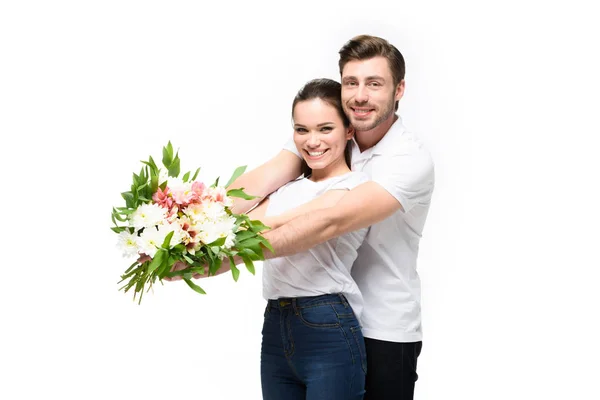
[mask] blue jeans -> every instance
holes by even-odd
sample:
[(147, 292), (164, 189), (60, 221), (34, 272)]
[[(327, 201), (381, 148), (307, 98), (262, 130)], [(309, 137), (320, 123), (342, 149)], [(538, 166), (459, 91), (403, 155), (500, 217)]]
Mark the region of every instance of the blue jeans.
[(340, 294), (328, 294), (314, 297), (282, 298), (277, 300), (269, 300), (265, 311), (261, 355), (261, 376), (263, 400), (362, 400), (365, 392), (366, 357), (365, 344), (360, 325), (344, 296)]

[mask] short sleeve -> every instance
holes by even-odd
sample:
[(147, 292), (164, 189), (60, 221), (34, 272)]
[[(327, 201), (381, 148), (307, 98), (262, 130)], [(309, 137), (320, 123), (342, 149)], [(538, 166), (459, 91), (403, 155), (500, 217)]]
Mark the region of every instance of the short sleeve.
[(285, 144), (283, 148), (284, 149), (289, 151), (301, 158), (301, 156), (297, 149), (294, 141), (293, 138), (290, 138)]
[(379, 184), (398, 200), (405, 212), (409, 212), (417, 205), (427, 205), (430, 203), (434, 185), (434, 166), (433, 161), (428, 151), (423, 146), (415, 147), (408, 151), (399, 154), (385, 155), (378, 155), (372, 162), (371, 180)]

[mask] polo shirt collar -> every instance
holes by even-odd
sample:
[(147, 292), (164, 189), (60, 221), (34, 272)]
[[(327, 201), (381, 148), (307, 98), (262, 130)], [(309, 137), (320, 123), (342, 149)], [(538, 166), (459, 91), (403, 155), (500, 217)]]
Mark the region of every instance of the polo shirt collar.
[(374, 155), (379, 155), (393, 153), (396, 149), (399, 141), (397, 140), (404, 134), (405, 130), (401, 117), (399, 115), (397, 119), (393, 124), (388, 131), (376, 145), (366, 150), (361, 153), (354, 136), (352, 139), (352, 162), (369, 159)]

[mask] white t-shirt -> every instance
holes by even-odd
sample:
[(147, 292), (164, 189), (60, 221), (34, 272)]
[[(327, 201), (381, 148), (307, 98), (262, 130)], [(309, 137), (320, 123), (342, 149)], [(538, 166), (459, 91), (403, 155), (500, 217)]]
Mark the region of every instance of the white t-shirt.
[[(368, 229), (365, 228), (330, 240), (311, 249), (288, 257), (279, 257), (263, 261), (263, 295), (265, 299), (275, 299), (286, 297), (312, 296), (335, 293), (343, 293), (347, 299), (359, 321), (361, 317), (363, 306), (362, 296), (350, 272), (357, 255), (357, 250), (364, 240)], [(269, 196), (269, 204), (266, 211), (267, 216), (280, 215), (286, 211), (308, 202), (330, 190), (349, 190), (369, 180), (365, 173), (351, 172), (316, 183), (306, 178), (291, 181)]]
[[(353, 142), (352, 170), (365, 172), (371, 180), (379, 184), (400, 202), (403, 208), (384, 220), (370, 227), (364, 242), (358, 250), (358, 255), (352, 270), (352, 276), (360, 288), (364, 301), (364, 310), (361, 321), (364, 337), (395, 342), (413, 342), (422, 340), (421, 313), (421, 287), (417, 267), (417, 259), (419, 243), (430, 205), (434, 184), (434, 165), (430, 155), (416, 135), (406, 130), (399, 117), (379, 143), (361, 153), (357, 144)], [(284, 148), (299, 155), (292, 140), (288, 141)]]

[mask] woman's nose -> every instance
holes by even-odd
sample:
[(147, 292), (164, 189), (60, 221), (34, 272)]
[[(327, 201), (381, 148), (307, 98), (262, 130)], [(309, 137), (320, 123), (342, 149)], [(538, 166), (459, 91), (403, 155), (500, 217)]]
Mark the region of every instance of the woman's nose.
[(320, 140), (318, 136), (318, 135), (313, 133), (312, 135), (311, 133), (309, 139), (308, 137), (307, 145), (310, 147), (318, 147), (320, 144)]

